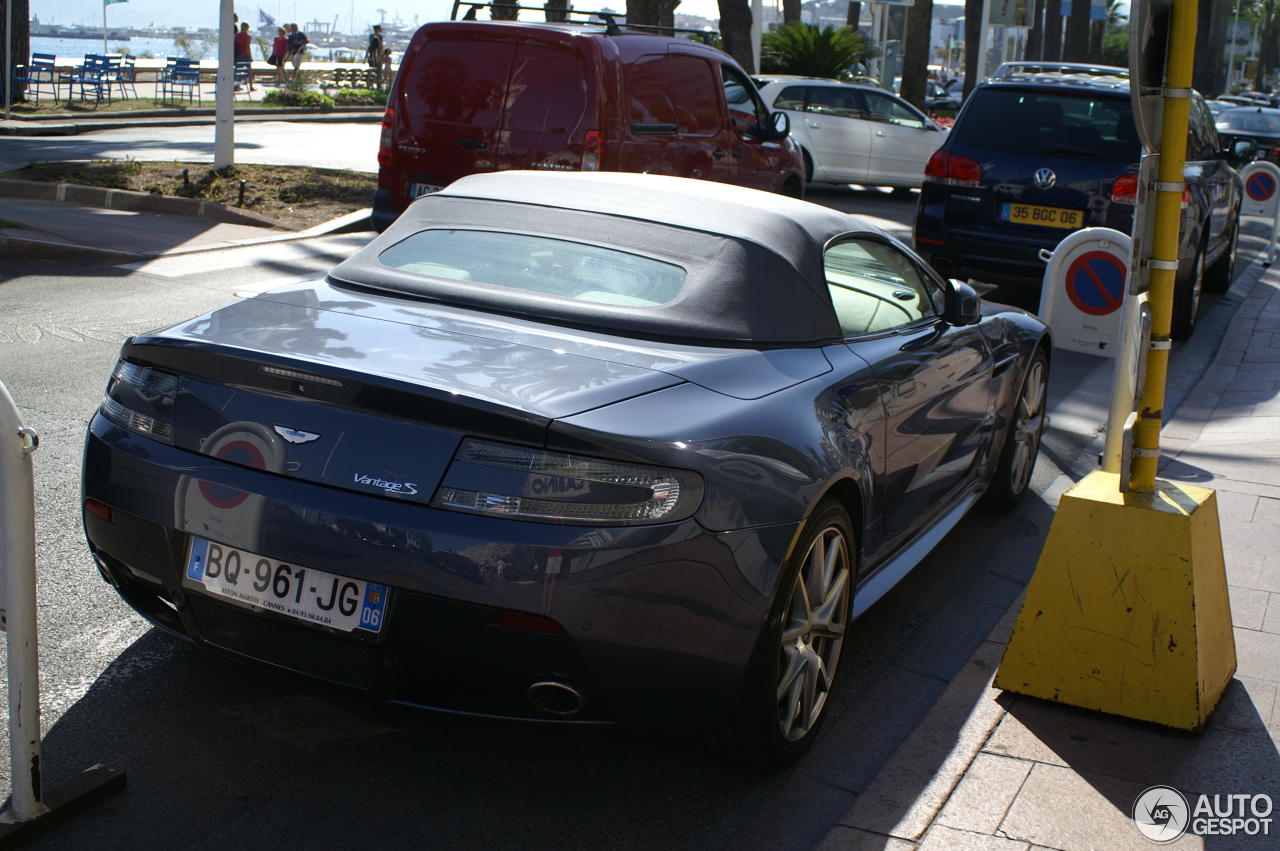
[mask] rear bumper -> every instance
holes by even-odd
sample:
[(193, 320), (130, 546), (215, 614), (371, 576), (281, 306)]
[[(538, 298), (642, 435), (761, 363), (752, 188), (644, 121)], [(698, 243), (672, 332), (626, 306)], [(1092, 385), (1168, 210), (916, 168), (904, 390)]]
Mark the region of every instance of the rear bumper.
[(1038, 256), (1041, 249), (1053, 251), (1060, 240), (1056, 239), (1035, 241), (1022, 237), (970, 233), (947, 227), (939, 215), (932, 214), (922, 205), (916, 219), (914, 235), (915, 250), (930, 262), (943, 276), (962, 280), (970, 278), (996, 285), (1040, 288), (1047, 263)]
[[(731, 714), (795, 524), (709, 534), (692, 520), (666, 526), (597, 529), (496, 519), (431, 509), (387, 498), (354, 494), (231, 465), (142, 438), (95, 415), (86, 438), (82, 495), (112, 506), (112, 521), (84, 512), (86, 535), (105, 575), (135, 609), (154, 624), (209, 651), (318, 686), (379, 700), (452, 711), (520, 718), (696, 727), (714, 724)], [(245, 533), (244, 548), (282, 560), (391, 586), (388, 614), (381, 634), (331, 632), (270, 612), (237, 607), (181, 586), (190, 537), (235, 522)], [(529, 685), (546, 678), (570, 682), (590, 696), (585, 709), (568, 718), (540, 711), (526, 699)], [(546, 634), (498, 626), (499, 609), (539, 614), (557, 621), (565, 634)], [(236, 519), (200, 499), (201, 481), (252, 494), (233, 511), (251, 508)]]

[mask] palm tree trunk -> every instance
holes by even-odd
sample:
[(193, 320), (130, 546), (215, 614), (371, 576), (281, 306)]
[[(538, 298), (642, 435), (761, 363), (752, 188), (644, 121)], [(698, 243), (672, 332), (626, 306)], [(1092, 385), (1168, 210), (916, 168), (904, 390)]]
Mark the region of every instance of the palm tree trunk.
[(783, 25), (800, 21), (801, 17), (802, 7), (801, 0), (782, 0), (783, 12)]
[(1074, 62), (1089, 62), (1089, 40), (1091, 28), (1090, 13), (1091, 9), (1089, 0), (1073, 0), (1071, 16), (1067, 19), (1066, 34), (1066, 41), (1063, 56), (1063, 61)]
[[(11, 68), (29, 63), (30, 37), (30, 17), (29, 0), (0, 0), (0, 61), (7, 62)], [(5, 31), (5, 8), (12, 3), (13, 38), (9, 39), (9, 33)], [(24, 89), (14, 82), (13, 97), (15, 102), (23, 99)], [(3, 75), (4, 65), (0, 65), (0, 107), (4, 107)], [(10, 44), (12, 48), (12, 57), (8, 56)]]
[(718, 0), (720, 15), (720, 29), (725, 51), (731, 56), (749, 73), (755, 70), (753, 49), (751, 39), (752, 15), (748, 0)]
[(963, 91), (963, 95), (966, 99), (978, 82), (979, 52), (983, 14), (983, 0), (965, 0), (965, 59), (964, 63), (965, 73), (965, 81)]
[(1210, 95), (1223, 92), (1226, 86), (1226, 67), (1223, 60), (1228, 24), (1232, 10), (1226, 5), (1202, 1), (1199, 5), (1193, 79), (1193, 85), (1200, 92)]
[(661, 0), (627, 0), (626, 7), (626, 20), (628, 24), (633, 25), (658, 26), (660, 22), (661, 8)]
[(680, 5), (681, 0), (659, 0), (660, 8), (659, 25), (665, 29), (665, 34), (670, 35), (674, 35), (672, 29), (675, 25), (674, 20), (675, 9)]
[(566, 13), (569, 8), (569, 0), (546, 0), (544, 11), (546, 22), (563, 22), (567, 21), (568, 17)]
[(1044, 51), (1043, 60), (1048, 61), (1059, 61), (1062, 55), (1063, 17), (1061, 13), (1061, 0), (1046, 0), (1044, 35)]
[(926, 110), (925, 101), (927, 74), (931, 36), (931, 25), (933, 14), (933, 0), (915, 0), (914, 5), (907, 10), (906, 35), (904, 46), (904, 60), (900, 93), (903, 98), (923, 111)]
[(856, 32), (859, 26), (860, 20), (861, 2), (849, 2), (846, 20), (846, 25), (852, 27)]

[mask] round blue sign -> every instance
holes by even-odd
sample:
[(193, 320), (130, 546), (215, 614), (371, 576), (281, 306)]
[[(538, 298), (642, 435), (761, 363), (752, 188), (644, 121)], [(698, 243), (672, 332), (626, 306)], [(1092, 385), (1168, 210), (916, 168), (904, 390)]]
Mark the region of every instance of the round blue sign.
[(1123, 302), (1127, 270), (1123, 262), (1112, 253), (1104, 251), (1092, 251), (1084, 254), (1072, 262), (1066, 274), (1066, 292), (1073, 305), (1084, 313), (1095, 316), (1107, 315), (1119, 308)]
[(1268, 201), (1274, 194), (1277, 188), (1275, 179), (1272, 175), (1264, 171), (1258, 171), (1251, 175), (1246, 182), (1246, 192), (1253, 201), (1263, 202)]

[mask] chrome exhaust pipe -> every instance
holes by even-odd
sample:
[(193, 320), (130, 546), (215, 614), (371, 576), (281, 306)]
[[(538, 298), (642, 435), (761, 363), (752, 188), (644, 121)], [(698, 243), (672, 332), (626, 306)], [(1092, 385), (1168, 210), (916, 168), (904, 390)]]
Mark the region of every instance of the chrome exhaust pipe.
[(584, 709), (588, 702), (587, 695), (577, 687), (567, 682), (556, 680), (541, 680), (532, 684), (527, 691), (527, 697), (534, 706), (540, 710), (554, 715), (567, 716), (576, 714)]

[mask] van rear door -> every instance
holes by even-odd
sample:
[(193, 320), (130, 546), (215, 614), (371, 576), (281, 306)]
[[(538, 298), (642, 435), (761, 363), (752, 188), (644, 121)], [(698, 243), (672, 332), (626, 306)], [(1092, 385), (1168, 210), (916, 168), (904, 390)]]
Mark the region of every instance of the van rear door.
[(583, 147), (587, 131), (587, 105), (594, 100), (594, 79), (588, 77), (585, 64), (579, 52), (543, 42), (521, 42), (516, 48), (511, 66), (497, 154), (499, 169), (581, 170)]
[(407, 183), (407, 201), (436, 190), (467, 174), (497, 170), (498, 132), (516, 43), (476, 37), (469, 33), (441, 33), (427, 40), (413, 62), (411, 74), (405, 76), (403, 107), (396, 114), (400, 132), (396, 134), (396, 170)]

